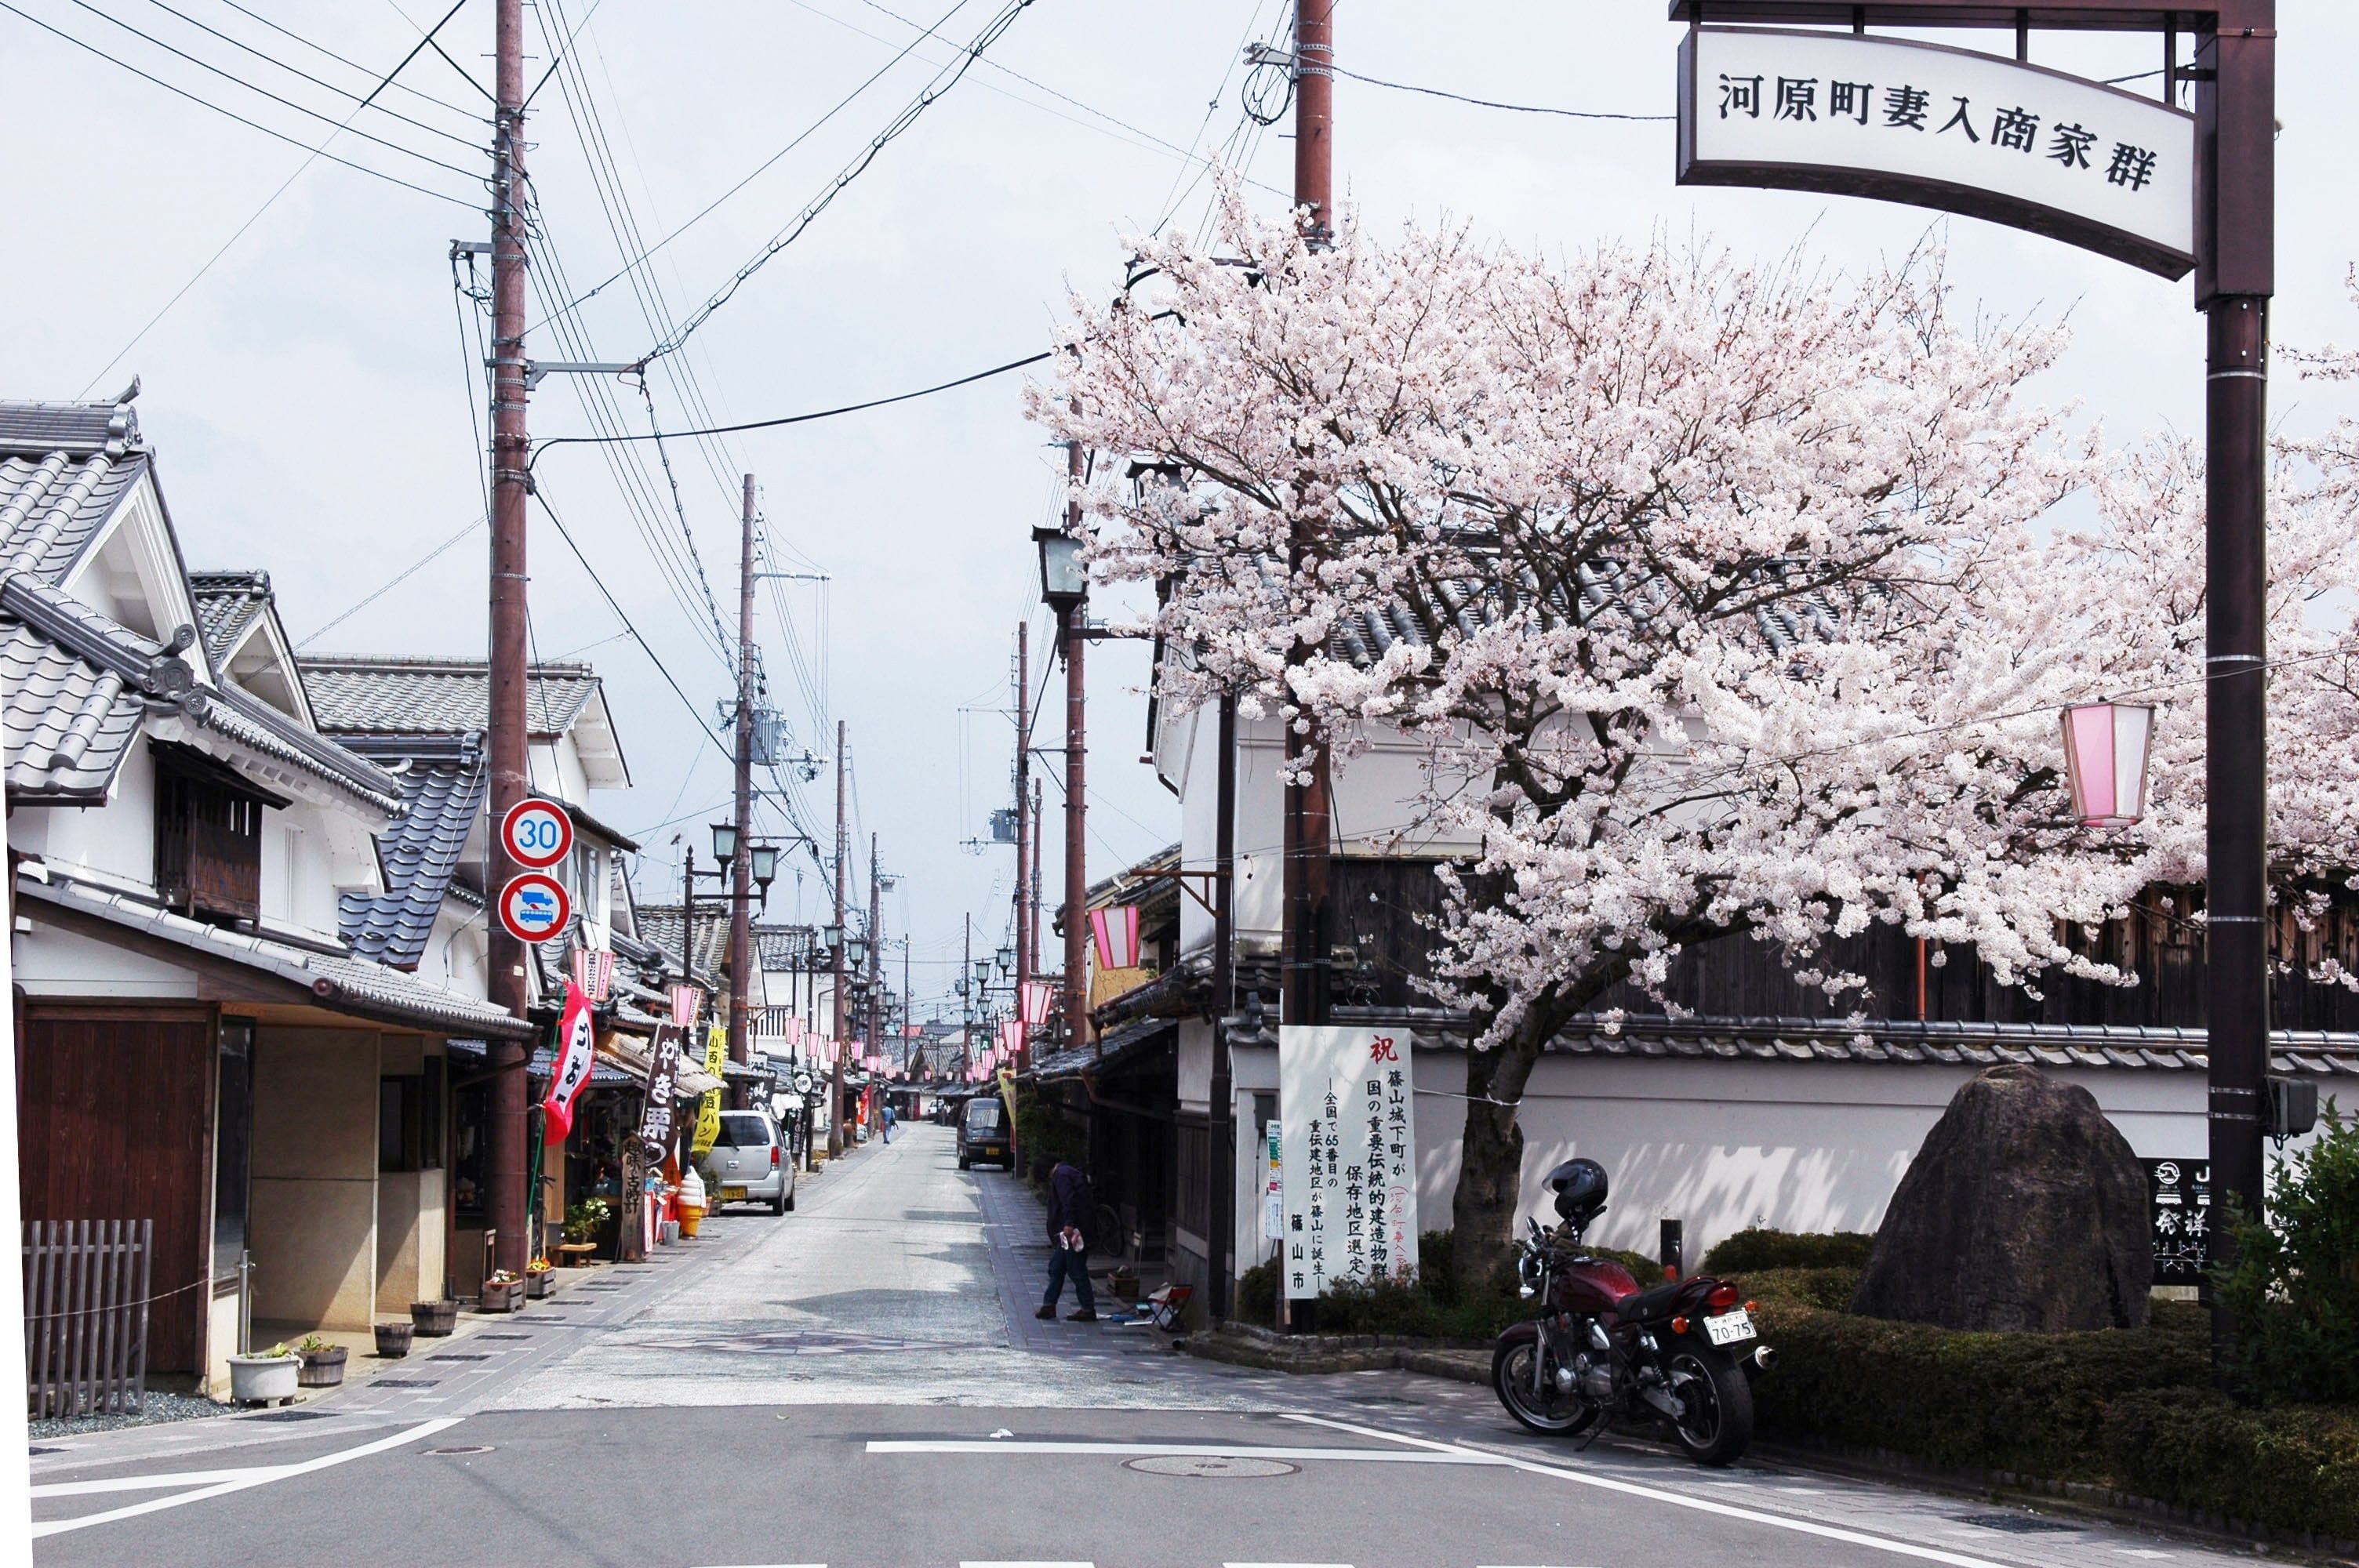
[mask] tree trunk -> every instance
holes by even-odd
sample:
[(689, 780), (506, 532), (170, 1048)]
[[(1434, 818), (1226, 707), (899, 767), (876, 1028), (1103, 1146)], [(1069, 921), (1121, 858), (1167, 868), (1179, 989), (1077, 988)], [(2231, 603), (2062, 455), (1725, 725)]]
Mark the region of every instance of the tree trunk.
[(1453, 1200), (1453, 1264), (1462, 1289), (1479, 1291), (1507, 1269), (1520, 1195), (1520, 1165), (1524, 1144), (1517, 1110), (1530, 1071), (1552, 1029), (1535, 1011), (1511, 1036), (1490, 1051), (1468, 1051), (1465, 1123), (1462, 1144), (1462, 1163)]

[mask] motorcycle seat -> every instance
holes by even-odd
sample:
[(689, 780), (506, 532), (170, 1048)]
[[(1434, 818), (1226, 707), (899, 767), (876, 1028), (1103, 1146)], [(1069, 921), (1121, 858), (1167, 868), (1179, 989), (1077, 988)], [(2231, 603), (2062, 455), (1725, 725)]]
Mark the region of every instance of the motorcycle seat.
[(1652, 1288), (1636, 1292), (1619, 1300), (1613, 1308), (1617, 1320), (1627, 1324), (1646, 1318), (1667, 1315), (1681, 1286), (1679, 1281), (1669, 1281)]

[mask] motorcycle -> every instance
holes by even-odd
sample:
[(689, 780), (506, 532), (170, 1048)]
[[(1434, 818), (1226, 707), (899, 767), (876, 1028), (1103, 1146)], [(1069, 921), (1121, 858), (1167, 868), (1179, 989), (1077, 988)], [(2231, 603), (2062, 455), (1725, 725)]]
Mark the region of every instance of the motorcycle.
[(1775, 1353), (1761, 1343), (1736, 1283), (1703, 1275), (1643, 1289), (1623, 1264), (1584, 1251), (1582, 1235), (1606, 1206), (1607, 1174), (1595, 1162), (1582, 1159), (1560, 1164), (1547, 1179), (1561, 1223), (1545, 1229), (1531, 1218), (1516, 1246), (1520, 1295), (1541, 1301), (1540, 1316), (1507, 1328), (1495, 1347), (1492, 1381), (1497, 1399), (1519, 1425), (1537, 1433), (1593, 1440), (1611, 1418), (1667, 1423), (1689, 1458), (1708, 1467), (1729, 1465), (1745, 1450), (1754, 1424), (1752, 1380), (1772, 1366)]

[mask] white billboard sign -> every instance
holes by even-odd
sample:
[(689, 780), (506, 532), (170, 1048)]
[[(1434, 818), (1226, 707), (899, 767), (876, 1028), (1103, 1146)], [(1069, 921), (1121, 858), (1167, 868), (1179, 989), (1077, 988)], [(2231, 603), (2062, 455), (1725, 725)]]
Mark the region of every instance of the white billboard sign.
[(1280, 1030), (1279, 1071), (1283, 1230), (1280, 1248), (1287, 1299), (1313, 1299), (1338, 1281), (1399, 1277), (1418, 1266), (1419, 1219), (1409, 1040), (1407, 1031), (1391, 1027), (1287, 1026)]
[(1854, 34), (1743, 27), (1692, 28), (1680, 48), (1679, 182), (1760, 186), (1868, 196), (1968, 214), (2044, 233), (2174, 278), (2193, 267), (2197, 146), (2194, 117), (2157, 100), (2010, 59), (1942, 46)]

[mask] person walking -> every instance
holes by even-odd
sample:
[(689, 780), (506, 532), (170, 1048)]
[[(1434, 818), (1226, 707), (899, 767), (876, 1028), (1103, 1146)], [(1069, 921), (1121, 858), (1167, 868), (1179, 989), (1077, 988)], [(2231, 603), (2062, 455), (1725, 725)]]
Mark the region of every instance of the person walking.
[(883, 1142), (889, 1147), (893, 1129), (896, 1119), (896, 1114), (893, 1107), (889, 1101), (883, 1107), (881, 1119)]
[(1046, 1296), (1035, 1317), (1053, 1321), (1066, 1280), (1072, 1281), (1078, 1305), (1067, 1321), (1093, 1322), (1097, 1320), (1087, 1260), (1088, 1245), (1087, 1227), (1093, 1221), (1095, 1206), (1093, 1191), (1087, 1173), (1061, 1159), (1051, 1172), (1047, 1218), (1051, 1260)]

